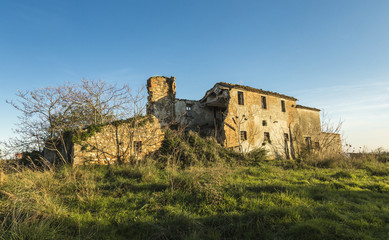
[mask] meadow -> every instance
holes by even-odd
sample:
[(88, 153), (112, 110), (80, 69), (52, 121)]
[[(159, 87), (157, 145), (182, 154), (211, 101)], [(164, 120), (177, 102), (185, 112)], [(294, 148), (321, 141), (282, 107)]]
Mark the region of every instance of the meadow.
[(261, 151), (248, 154), (235, 153), (219, 147), (213, 140), (204, 140), (194, 135), (183, 139), (171, 138), (159, 154), (145, 159), (141, 163), (103, 166), (29, 166), (3, 165), (0, 189), (0, 239), (389, 239), (389, 155), (362, 155), (357, 158), (340, 156), (324, 157), (312, 155), (296, 160), (267, 160)]

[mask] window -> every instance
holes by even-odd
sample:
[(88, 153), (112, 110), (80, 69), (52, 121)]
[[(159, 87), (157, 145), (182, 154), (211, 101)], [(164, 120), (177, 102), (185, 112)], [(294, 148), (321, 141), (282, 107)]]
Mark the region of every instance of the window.
[(192, 105), (190, 104), (186, 104), (186, 116), (191, 117), (192, 115)]
[(243, 92), (238, 92), (238, 104), (240, 105), (244, 105), (244, 97)]
[(290, 157), (289, 153), (290, 154), (288, 143), (289, 141), (289, 137), (288, 133), (284, 133), (284, 146), (285, 156), (288, 160)]
[(245, 131), (241, 131), (240, 134), (241, 140), (243, 141), (247, 140), (247, 132)]
[(134, 149), (136, 153), (138, 153), (142, 152), (142, 141), (134, 141)]
[(284, 139), (285, 141), (289, 141), (289, 137), (288, 133), (284, 133)]
[(261, 96), (261, 104), (263, 109), (267, 109), (266, 97), (265, 96)]
[(267, 126), (267, 121), (265, 120), (263, 120), (262, 123), (263, 126)]
[(286, 112), (285, 101), (283, 100), (281, 100), (281, 106), (282, 112)]
[(264, 132), (264, 142), (266, 142), (271, 143), (270, 136), (269, 132)]
[(311, 149), (312, 144), (311, 137), (305, 137), (305, 144), (308, 149)]

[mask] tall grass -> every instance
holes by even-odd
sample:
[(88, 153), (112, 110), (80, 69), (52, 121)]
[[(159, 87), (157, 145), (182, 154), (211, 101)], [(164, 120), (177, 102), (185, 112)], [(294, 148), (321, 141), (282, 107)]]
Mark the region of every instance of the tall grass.
[(173, 134), (154, 158), (148, 158), (136, 165), (84, 166), (75, 167), (65, 166), (44, 169), (19, 166), (11, 169), (4, 167), (0, 177), (0, 239), (388, 239), (389, 229), (389, 185), (388, 172), (389, 162), (383, 161), (374, 154), (357, 159), (329, 156), (312, 156), (298, 160), (265, 160), (262, 151), (244, 155), (221, 148), (211, 139), (205, 140), (194, 134), (178, 137)]

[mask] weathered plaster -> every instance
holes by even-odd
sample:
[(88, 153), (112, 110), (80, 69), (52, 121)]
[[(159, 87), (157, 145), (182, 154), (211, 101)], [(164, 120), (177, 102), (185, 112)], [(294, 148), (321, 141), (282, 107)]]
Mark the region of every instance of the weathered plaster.
[[(157, 150), (161, 145), (164, 135), (164, 130), (168, 127), (174, 125), (180, 125), (186, 129), (200, 132), (202, 135), (215, 137), (220, 144), (228, 148), (244, 152), (248, 152), (260, 148), (266, 149), (271, 157), (294, 158), (306, 147), (306, 138), (311, 139), (312, 147), (328, 151), (341, 152), (340, 134), (321, 133), (320, 110), (295, 104), (297, 99), (286, 95), (245, 86), (221, 82), (216, 84), (199, 100), (176, 99), (176, 86), (174, 77), (167, 77), (155, 76), (147, 80), (148, 99), (147, 114), (154, 116), (152, 123), (137, 127), (126, 124), (116, 127), (112, 125), (105, 126), (102, 131), (97, 133), (82, 144), (76, 144), (70, 146), (70, 152), (73, 156), (74, 164), (81, 164), (86, 162), (101, 163), (108, 163), (120, 160), (127, 161), (133, 158), (137, 159)], [(142, 140), (142, 151), (136, 153), (134, 143)], [(266, 109), (262, 105), (262, 97), (266, 97)], [(247, 139), (242, 139), (241, 134), (244, 130)], [(55, 155), (49, 151), (45, 151), (47, 156)], [(265, 133), (270, 135), (269, 142), (265, 138)], [(282, 100), (285, 104), (285, 112), (282, 108)], [(239, 92), (243, 103), (239, 102)]]

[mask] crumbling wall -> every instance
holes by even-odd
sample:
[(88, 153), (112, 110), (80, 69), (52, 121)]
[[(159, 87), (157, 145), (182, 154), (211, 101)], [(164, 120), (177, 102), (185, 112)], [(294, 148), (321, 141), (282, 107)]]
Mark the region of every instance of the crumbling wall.
[[(108, 124), (96, 130), (91, 134), (86, 130), (77, 136), (82, 139), (75, 139), (74, 148), (74, 158), (73, 163), (76, 165), (87, 163), (108, 164), (119, 161), (124, 162), (140, 159), (149, 154), (159, 149), (164, 137), (159, 120), (153, 116), (148, 116), (141, 119), (134, 121), (123, 122), (119, 124)], [(83, 134), (89, 137), (82, 137)]]
[(199, 131), (205, 128), (214, 128), (214, 123), (213, 110), (210, 108), (205, 106), (198, 101), (189, 100), (185, 99), (176, 99), (175, 106), (176, 122), (181, 124), (185, 127), (195, 131)]
[[(143, 157), (147, 154), (159, 149), (164, 136), (163, 128), (177, 123), (188, 129), (199, 131), (207, 136), (214, 136), (222, 146), (244, 152), (248, 152), (258, 148), (263, 148), (267, 150), (270, 156), (284, 158), (297, 157), (306, 144), (308, 138), (312, 147), (318, 149), (328, 145), (329, 151), (341, 151), (341, 145), (340, 136), (336, 134), (321, 133), (321, 127), (319, 110), (312, 108), (296, 105), (297, 99), (285, 95), (244, 86), (225, 83), (217, 83), (212, 89), (208, 90), (203, 98), (198, 101), (182, 99), (176, 99), (176, 86), (174, 77), (155, 76), (147, 80), (148, 99), (147, 112), (155, 120), (141, 126), (135, 126), (129, 123), (117, 125), (113, 124), (107, 125), (93, 135), (85, 139), (83, 143), (76, 143), (66, 153), (74, 151), (74, 164), (80, 164), (85, 162), (102, 163), (108, 163), (118, 161), (127, 161)], [(55, 154), (47, 152), (46, 156), (52, 158)], [(266, 100), (266, 108), (262, 102), (263, 96)], [(143, 143), (139, 152), (139, 142)], [(327, 144), (329, 138), (331, 143)]]
[(169, 78), (161, 76), (156, 76), (148, 79), (147, 81), (148, 99), (147, 114), (152, 115), (159, 119), (161, 126), (167, 126), (170, 124), (174, 123), (175, 117), (175, 102), (176, 90), (175, 77), (171, 77)]

